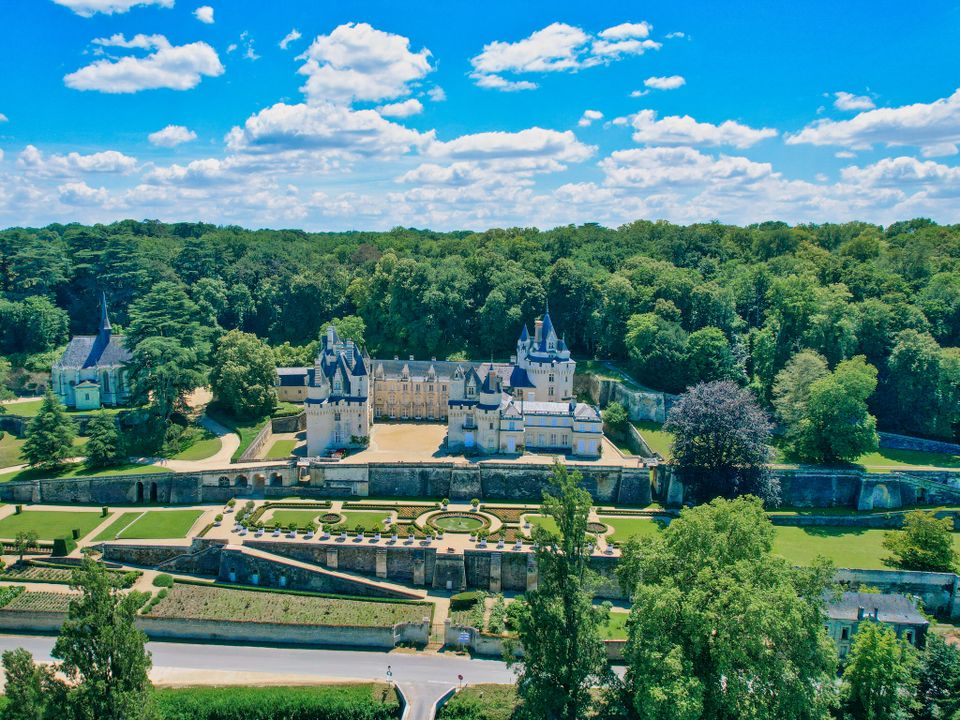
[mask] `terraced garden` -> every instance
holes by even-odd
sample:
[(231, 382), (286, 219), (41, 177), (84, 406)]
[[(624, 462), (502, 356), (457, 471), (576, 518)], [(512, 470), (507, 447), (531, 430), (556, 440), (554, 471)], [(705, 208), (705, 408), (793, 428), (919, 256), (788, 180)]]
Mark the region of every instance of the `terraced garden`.
[(432, 606), (424, 603), (359, 600), (287, 593), (279, 593), (177, 583), (162, 600), (149, 611), (149, 616), (210, 620), (261, 622), (294, 624), (377, 627), (388, 627), (400, 622), (419, 622), (432, 611)]

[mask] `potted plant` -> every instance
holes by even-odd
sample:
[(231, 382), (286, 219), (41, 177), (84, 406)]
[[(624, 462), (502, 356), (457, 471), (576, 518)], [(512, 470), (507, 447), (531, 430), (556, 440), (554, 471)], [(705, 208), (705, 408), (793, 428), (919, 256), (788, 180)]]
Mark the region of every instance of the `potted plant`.
[(473, 498), (470, 502), (472, 510), (473, 511), (477, 511), (479, 507), (481, 501), (477, 498)]
[(441, 506), (444, 511), (448, 508), (449, 502), (450, 502), (448, 498), (443, 498), (441, 501)]

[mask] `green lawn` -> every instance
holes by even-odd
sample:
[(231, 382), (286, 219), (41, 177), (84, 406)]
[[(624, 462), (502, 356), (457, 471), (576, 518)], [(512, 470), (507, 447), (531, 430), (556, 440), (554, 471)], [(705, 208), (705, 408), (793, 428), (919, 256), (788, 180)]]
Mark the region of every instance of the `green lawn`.
[(90, 470), (81, 463), (76, 463), (64, 470), (57, 473), (45, 470), (27, 469), (0, 474), (0, 483), (4, 482), (56, 478), (90, 477), (114, 475), (125, 475), (172, 472), (170, 470), (156, 465), (136, 464), (132, 463), (95, 470)]
[[(37, 415), (44, 398), (38, 398), (32, 400), (14, 403), (3, 403), (6, 410), (6, 414), (24, 417), (33, 417)], [(112, 415), (132, 409), (126, 407), (114, 408), (106, 407), (102, 409)], [(68, 409), (67, 412), (81, 415), (92, 414), (98, 411), (90, 410), (79, 411)]]
[(650, 390), (635, 383), (626, 377), (626, 375), (615, 367), (610, 367), (606, 365), (601, 361), (591, 360), (577, 360), (576, 374), (593, 375), (603, 379), (618, 380), (626, 387), (631, 390)]
[[(809, 565), (817, 555), (821, 555), (833, 561), (837, 567), (868, 569), (884, 569), (881, 559), (889, 554), (882, 546), (882, 540), (886, 531), (878, 529), (858, 529), (834, 526), (816, 527), (803, 527), (777, 526), (774, 546), (774, 550), (792, 562), (801, 565)], [(960, 552), (960, 533), (954, 533), (954, 546)]]
[(291, 456), (298, 442), (296, 439), (280, 439), (273, 443), (265, 455), (265, 459), (285, 459)]
[(615, 516), (602, 516), (598, 516), (600, 521), (612, 527), (614, 533), (607, 538), (618, 543), (626, 542), (631, 536), (651, 536), (660, 532), (661, 525), (653, 519)]
[(615, 612), (611, 611), (607, 625), (601, 629), (601, 637), (605, 639), (622, 640), (627, 638), (627, 633), (626, 624), (630, 614), (626, 612)]
[(887, 449), (882, 448), (875, 452), (865, 454), (858, 458), (855, 462), (868, 468), (875, 467), (908, 467), (925, 466), (948, 469), (960, 468), (960, 456), (949, 454), (907, 450)]
[(113, 521), (102, 531), (97, 536), (93, 538), (93, 542), (107, 541), (116, 539), (117, 534), (129, 525), (142, 514), (142, 511), (135, 511), (131, 512), (124, 512), (114, 516)]
[(662, 424), (648, 421), (638, 421), (633, 423), (638, 430), (650, 449), (659, 454), (666, 460), (671, 460), (671, 455), (670, 449), (673, 439), (673, 434), (662, 430)]
[[(496, 684), (466, 685), (460, 692), (452, 696), (449, 701), (438, 711), (437, 720), (459, 720), (463, 718), (481, 718), (485, 720), (513, 720), (518, 702), (515, 685), (511, 684), (500, 685)], [(480, 711), (474, 710), (474, 706), (479, 706)]]
[(200, 510), (155, 510), (146, 512), (130, 526), (120, 532), (119, 539), (156, 539), (183, 538), (187, 536), (191, 528), (204, 512)]
[(86, 535), (104, 520), (100, 513), (95, 511), (42, 511), (26, 509), (19, 514), (12, 515), (0, 520), (0, 538), (14, 539), (18, 532), (36, 532), (39, 540), (52, 540), (57, 537), (70, 536), (73, 529), (79, 529), (81, 538)]
[(337, 527), (342, 527), (350, 532), (354, 531), (357, 525), (362, 525), (365, 532), (369, 532), (382, 531), (387, 529), (382, 520), (389, 515), (389, 511), (345, 511), (340, 513), (346, 519)]
[(224, 413), (219, 409), (208, 406), (206, 413), (213, 420), (229, 428), (238, 434), (240, 438), (240, 444), (230, 460), (235, 462), (240, 458), (270, 419), (269, 417), (249, 420), (241, 420)]
[(203, 460), (213, 456), (221, 449), (221, 442), (219, 438), (207, 432), (206, 436), (181, 452), (173, 456), (172, 459), (194, 461)]
[(525, 518), (534, 527), (542, 527), (547, 531), (554, 534), (559, 534), (559, 529), (553, 517), (538, 515), (526, 515)]
[[(283, 527), (289, 527), (290, 524), (294, 524), (299, 528), (310, 522), (317, 522), (320, 515), (329, 512), (330, 509), (320, 508), (316, 510), (297, 510), (281, 509), (273, 510), (263, 522), (266, 524), (278, 524)], [(350, 526), (352, 528), (356, 523)]]
[(0, 440), (0, 467), (9, 467), (19, 465), (24, 462), (20, 456), (20, 453), (24, 443), (24, 439), (18, 438), (11, 433), (5, 432)]

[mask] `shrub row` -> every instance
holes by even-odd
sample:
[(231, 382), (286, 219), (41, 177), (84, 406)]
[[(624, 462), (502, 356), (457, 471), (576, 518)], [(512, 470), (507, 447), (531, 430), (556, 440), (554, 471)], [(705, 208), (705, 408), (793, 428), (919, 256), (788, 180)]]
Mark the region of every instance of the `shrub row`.
[(214, 688), (174, 688), (157, 690), (154, 695), (156, 709), (161, 720), (312, 720), (391, 720), (400, 716), (400, 707), (394, 692), (384, 686), (368, 684), (334, 686), (258, 688), (248, 687)]

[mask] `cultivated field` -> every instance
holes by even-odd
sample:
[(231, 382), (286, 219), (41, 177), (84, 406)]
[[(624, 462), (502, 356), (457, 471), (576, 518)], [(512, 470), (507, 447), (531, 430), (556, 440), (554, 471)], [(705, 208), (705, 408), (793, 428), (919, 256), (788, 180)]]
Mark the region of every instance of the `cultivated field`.
[(213, 620), (344, 626), (382, 627), (391, 626), (399, 622), (418, 622), (430, 614), (430, 608), (422, 604), (357, 600), (184, 584), (177, 583), (170, 591), (150, 612), (150, 616)]

